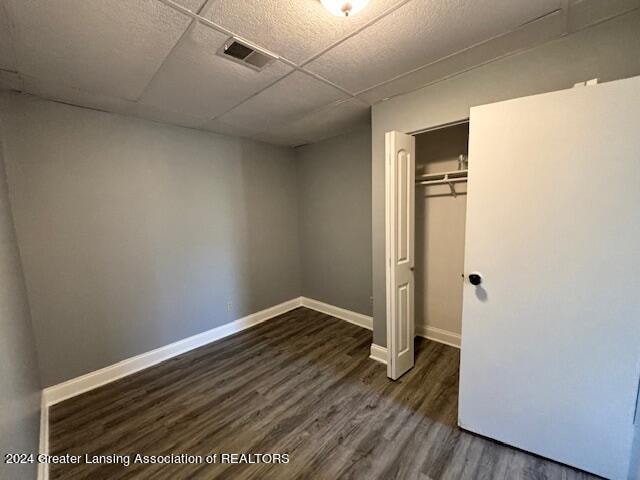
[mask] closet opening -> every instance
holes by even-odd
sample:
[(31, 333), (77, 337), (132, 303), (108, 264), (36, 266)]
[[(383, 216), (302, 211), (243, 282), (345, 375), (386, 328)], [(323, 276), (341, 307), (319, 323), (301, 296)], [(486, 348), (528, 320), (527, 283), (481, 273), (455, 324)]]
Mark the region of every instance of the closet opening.
[(461, 344), (466, 218), (469, 128), (469, 119), (409, 134), (398, 131), (385, 132), (385, 245), (387, 261), (386, 273), (387, 377), (396, 380), (415, 365), (415, 337), (420, 336), (458, 348)]
[(460, 348), (463, 297), (465, 233), (469, 127), (469, 121), (459, 123), (415, 134), (415, 279), (415, 333), (419, 336)]

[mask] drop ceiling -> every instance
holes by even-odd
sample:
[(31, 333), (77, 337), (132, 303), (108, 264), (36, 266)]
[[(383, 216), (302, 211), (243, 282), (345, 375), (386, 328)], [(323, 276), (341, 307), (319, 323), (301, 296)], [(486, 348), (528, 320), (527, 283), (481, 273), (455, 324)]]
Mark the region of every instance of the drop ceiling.
[[(532, 47), (640, 7), (640, 0), (371, 0), (361, 13), (348, 18), (334, 17), (315, 0), (43, 0), (0, 0), (0, 88), (16, 90), (76, 105), (135, 116), (178, 125), (292, 146), (313, 142), (368, 125), (372, 104), (444, 79), (487, 62)], [(258, 71), (221, 57), (218, 53), (231, 36), (272, 54), (277, 59)]]

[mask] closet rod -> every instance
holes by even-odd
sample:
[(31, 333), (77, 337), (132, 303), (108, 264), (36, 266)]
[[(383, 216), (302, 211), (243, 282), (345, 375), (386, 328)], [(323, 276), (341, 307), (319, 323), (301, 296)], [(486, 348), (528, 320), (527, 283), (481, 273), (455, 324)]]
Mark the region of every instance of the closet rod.
[(456, 170), (454, 171), (424, 174), (416, 176), (416, 185), (433, 185), (453, 183), (458, 183), (467, 181), (468, 170)]
[(434, 180), (422, 180), (424, 181), (418, 180), (416, 181), (416, 185), (444, 185), (454, 183), (460, 183), (467, 182), (467, 177), (460, 177), (458, 178), (453, 178)]
[(468, 170), (459, 170), (455, 171), (432, 174), (424, 174), (416, 177), (415, 186), (448, 185), (453, 196), (456, 197), (457, 193), (454, 187), (455, 183), (462, 183), (467, 182)]

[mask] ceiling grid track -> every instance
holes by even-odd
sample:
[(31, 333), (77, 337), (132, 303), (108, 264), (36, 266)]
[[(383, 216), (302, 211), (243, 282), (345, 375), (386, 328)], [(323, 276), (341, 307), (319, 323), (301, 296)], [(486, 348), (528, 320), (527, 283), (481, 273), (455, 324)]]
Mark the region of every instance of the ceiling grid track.
[(301, 67), (308, 64), (344, 42), (357, 35), (369, 27), (373, 25), (398, 9), (413, 0), (401, 0), (357, 29), (345, 36), (334, 42), (319, 52), (313, 55), (301, 63)]
[[(355, 95), (357, 96), (361, 95), (405, 77), (425, 69), (463, 53), (509, 35), (516, 33), (524, 27), (533, 23), (539, 22), (564, 10), (563, 7), (547, 13), (541, 16), (515, 28), (509, 31), (501, 33), (485, 40), (476, 43), (428, 63), (407, 71), (388, 79), (356, 92)], [(481, 64), (475, 65), (470, 68), (476, 68), (490, 62), (521, 51), (521, 49), (490, 60)], [(420, 86), (415, 89), (418, 89), (430, 85), (451, 77), (451, 75)], [(563, 15), (568, 16), (565, 10)], [(396, 95), (404, 94), (408, 92), (404, 92)], [(459, 72), (453, 75), (455, 75), (463, 72)], [(570, 0), (562, 0), (567, 2)]]
[(13, 17), (10, 13), (10, 9), (9, 5), (0, 5), (0, 9), (4, 9), (4, 14), (8, 20), (9, 26), (9, 46), (13, 60), (13, 66), (16, 70), (0, 69), (1, 71), (16, 75), (20, 84), (20, 88), (24, 88), (24, 79), (22, 74), (19, 70), (19, 62), (18, 55), (16, 49), (16, 26), (13, 20)]
[[(401, 0), (357, 29), (310, 57), (300, 64), (294, 62), (274, 52), (270, 52), (280, 61), (295, 70), (290, 72), (245, 98), (227, 110), (209, 119), (208, 121), (216, 120), (283, 80), (296, 71), (303, 73), (340, 91), (346, 95), (362, 104), (370, 106), (370, 103), (359, 97), (357, 93), (352, 92), (329, 80), (324, 77), (309, 70), (304, 66), (333, 48), (356, 35), (412, 0)], [(191, 18), (193, 23), (198, 22), (221, 33), (265, 50), (269, 51), (257, 43), (245, 38), (222, 26), (204, 17), (200, 13), (210, 7), (212, 2), (208, 1), (200, 12), (196, 13), (171, 0), (158, 0), (158, 1)], [(331, 105), (339, 105), (346, 100), (341, 100), (312, 111), (322, 110)], [(307, 116), (310, 112), (299, 118)], [(191, 25), (187, 30), (192, 29)]]
[[(190, 23), (178, 40), (173, 46), (163, 60), (145, 87), (135, 101), (139, 102), (149, 88), (153, 83), (157, 76), (159, 74), (169, 58), (173, 55), (174, 51), (180, 46), (185, 38), (192, 33), (197, 23), (197, 19), (191, 17)], [(212, 4), (215, 0), (206, 0), (195, 15), (199, 16), (210, 8)]]
[[(308, 112), (283, 125), (287, 125), (314, 115), (315, 114), (332, 108), (340, 105), (347, 102), (351, 101), (353, 99), (344, 99), (335, 101), (317, 108), (313, 109)], [(266, 130), (257, 132), (250, 137), (256, 139), (264, 135), (268, 135), (270, 133)], [(310, 141), (306, 139), (303, 140), (307, 143), (310, 143)], [(299, 146), (304, 144), (293, 145), (295, 146)], [(365, 105), (369, 105), (368, 103)]]
[[(350, 97), (369, 105), (353, 93), (343, 88), (323, 77), (303, 68), (294, 62), (276, 53), (264, 48), (255, 42), (248, 40), (228, 29), (176, 3), (171, 0), (158, 0), (158, 1), (183, 14), (192, 18), (192, 24), (198, 22), (205, 26), (213, 29), (228, 36), (258, 47), (263, 50), (269, 51), (278, 60), (294, 69), (294, 70), (279, 78), (245, 98), (227, 110), (205, 121), (203, 125), (211, 121), (218, 119), (276, 84), (289, 76), (295, 71), (299, 71), (340, 91)], [(210, 6), (209, 0), (205, 5)], [(259, 135), (265, 132), (260, 132), (255, 135)], [(191, 24), (187, 30), (192, 28)], [(170, 53), (167, 58), (172, 54)], [(180, 42), (179, 40), (176, 45)]]
[(565, 33), (569, 33), (570, 21), (570, 10), (571, 0), (561, 0), (561, 8), (563, 9), (565, 17), (565, 21), (564, 28)]
[[(566, 37), (640, 9), (636, 0), (624, 0), (606, 8), (594, 0), (587, 0), (578, 9), (578, 0), (540, 0), (540, 5), (523, 0), (504, 0), (505, 12), (488, 12), (482, 8), (454, 9), (431, 12), (431, 0), (383, 0), (374, 3), (375, 10), (364, 18), (341, 20), (335, 31), (326, 29), (335, 24), (324, 16), (317, 0), (297, 0), (293, 10), (283, 13), (277, 0), (254, 0), (243, 5), (235, 0), (150, 0), (151, 4), (134, 11), (142, 24), (136, 38), (127, 41), (127, 26), (108, 15), (97, 15), (88, 8), (78, 9), (79, 26), (70, 28), (71, 19), (53, 7), (38, 18), (36, 7), (21, 4), (21, 0), (7, 0), (15, 10), (8, 19), (10, 45), (16, 65), (2, 65), (0, 81), (4, 87), (84, 108), (117, 113), (214, 132), (220, 131), (269, 143), (293, 145), (317, 141), (329, 130), (343, 131), (366, 122), (371, 105), (446, 81), (470, 71)], [(260, 76), (230, 69), (226, 64), (209, 59), (227, 37), (266, 53), (274, 59), (272, 70)], [(490, 29), (461, 29), (461, 40), (441, 24), (445, 21), (474, 26), (477, 20), (495, 14), (496, 18)], [(82, 41), (54, 62), (43, 62), (48, 49), (62, 50), (70, 39), (94, 38), (97, 42), (83, 45)], [(427, 37), (434, 34), (432, 43), (412, 43), (412, 50), (393, 50), (403, 43)], [(18, 41), (25, 41), (33, 35), (31, 50), (18, 56)], [(625, 28), (640, 17), (635, 16), (619, 22)], [(285, 25), (270, 26), (266, 21), (280, 18)], [(20, 39), (16, 38), (16, 18), (22, 22)], [(229, 86), (229, 96), (219, 89), (218, 83)], [(286, 27), (298, 28), (288, 39)], [(140, 55), (148, 55), (147, 61), (136, 64)], [(103, 53), (106, 57), (104, 63), (93, 59)], [(263, 42), (276, 50), (261, 48)], [(401, 28), (395, 38), (390, 31)], [(4, 49), (2, 59), (11, 58)], [(252, 119), (252, 113), (263, 116)]]
[[(230, 108), (211, 118), (207, 122), (217, 120), (275, 85), (297, 71), (301, 72), (340, 91), (349, 97), (349, 99), (339, 100), (312, 110), (288, 122), (292, 123), (320, 111), (336, 106), (353, 99), (364, 105), (370, 106), (369, 102), (360, 97), (360, 95), (414, 73), (442, 61), (481, 45), (519, 30), (522, 26), (460, 50), (435, 61), (421, 66), (369, 87), (356, 92), (352, 92), (331, 81), (324, 77), (309, 70), (305, 66), (351, 38), (359, 34), (363, 31), (412, 1), (413, 0), (400, 0), (364, 24), (348, 34), (342, 37), (298, 64), (274, 52), (270, 52), (280, 61), (293, 69), (293, 70), (248, 96)], [(172, 0), (157, 0), (177, 11), (192, 18), (193, 22), (198, 22), (228, 36), (233, 37), (268, 51), (257, 43), (243, 37), (217, 23), (202, 16), (203, 6), (198, 14), (176, 3)], [(439, 82), (479, 66), (475, 66), (465, 70), (420, 86), (419, 88)], [(565, 16), (568, 20), (568, 5), (571, 0), (561, 0)], [(544, 18), (557, 13), (559, 8), (542, 16)], [(262, 130), (251, 137), (256, 137), (268, 132)], [(205, 3), (206, 7), (210, 7), (213, 1), (209, 0)], [(533, 23), (541, 19), (533, 19)]]
[(230, 108), (217, 115), (209, 120), (215, 120), (221, 117), (230, 112), (239, 106), (245, 103), (276, 84), (281, 81), (290, 76), (296, 70), (291, 70), (293, 71), (287, 73), (283, 76), (275, 80), (264, 87), (258, 90), (242, 100)]
[[(474, 65), (460, 71), (455, 72), (427, 83), (419, 85), (407, 90), (393, 94), (385, 100), (400, 96), (405, 95), (450, 79), (473, 70), (503, 59), (512, 56), (535, 49), (540, 44), (536, 44), (515, 50)], [(563, 34), (550, 41), (557, 40), (561, 38), (615, 19), (635, 11), (640, 11), (640, 6), (633, 9), (621, 12), (615, 15), (600, 19), (600, 20), (570, 32), (568, 26), (568, 10), (566, 14), (567, 22)], [(398, 76), (391, 80), (382, 82), (372, 87), (363, 90), (356, 93), (356, 95), (360, 95), (380, 86), (384, 85), (394, 80), (415, 72), (447, 58), (447, 56), (434, 62), (420, 67), (412, 71)], [(462, 49), (459, 53), (466, 51), (468, 49)], [(569, 0), (562, 0), (568, 2)]]
[[(305, 60), (298, 65), (291, 61), (280, 57), (281, 61), (292, 67), (296, 71), (300, 71), (340, 90), (351, 98), (339, 100), (312, 110), (291, 121), (291, 123), (342, 104), (354, 99), (365, 105), (370, 106), (371, 104), (359, 96), (385, 84), (387, 84), (462, 53), (497, 39), (513, 34), (529, 24), (538, 22), (561, 12), (564, 16), (565, 24), (562, 34), (557, 39), (574, 32), (569, 32), (570, 5), (572, 0), (561, 0), (561, 7), (556, 9), (529, 21), (513, 29), (477, 43), (429, 63), (423, 65), (367, 88), (354, 93), (342, 88), (325, 78), (308, 70), (304, 66), (351, 38), (413, 0), (404, 0), (397, 3), (349, 34), (336, 41), (329, 46)], [(390, 98), (408, 93), (433, 85), (510, 56), (519, 54), (537, 47), (537, 44), (516, 50), (474, 65), (470, 67), (408, 90), (392, 95)], [(225, 112), (215, 117), (217, 119), (290, 75), (292, 71), (249, 97)], [(604, 18), (597, 22), (585, 26), (579, 30), (591, 27), (639, 9), (635, 8), (609, 17)], [(268, 131), (260, 131), (250, 138), (255, 138), (268, 133)]]

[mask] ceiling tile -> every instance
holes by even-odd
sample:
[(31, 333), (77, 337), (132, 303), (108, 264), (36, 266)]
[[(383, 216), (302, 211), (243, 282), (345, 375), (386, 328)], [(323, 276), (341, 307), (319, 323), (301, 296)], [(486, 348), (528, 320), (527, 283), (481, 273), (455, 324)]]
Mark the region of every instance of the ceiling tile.
[(339, 102), (313, 112), (290, 124), (268, 130), (262, 134), (263, 138), (278, 138), (282, 140), (289, 139), (288, 145), (299, 145), (303, 143), (310, 143), (346, 133), (370, 124), (370, 107), (357, 99), (351, 99)]
[(24, 91), (38, 96), (44, 98), (62, 102), (78, 106), (100, 110), (124, 113), (128, 103), (133, 103), (122, 99), (86, 92), (82, 90), (71, 87), (63, 83), (40, 79), (26, 75), (22, 75), (24, 82)]
[(37, 96), (78, 106), (144, 118), (160, 122), (173, 124), (188, 127), (197, 128), (204, 123), (205, 119), (193, 117), (180, 112), (176, 112), (117, 98), (87, 92), (64, 85), (42, 80), (24, 75), (24, 90)]
[(6, 6), (0, 1), (0, 69), (3, 70), (15, 71), (16, 67), (15, 56), (13, 47), (12, 30), (11, 22), (7, 12)]
[(302, 145), (308, 143), (308, 141), (301, 137), (297, 137), (287, 132), (288, 133), (280, 134), (263, 133), (255, 135), (251, 137), (252, 139), (271, 144), (275, 145), (286, 146), (290, 146), (290, 147)]
[(15, 25), (15, 45), (18, 70), (31, 76), (64, 83), (90, 92), (135, 100), (141, 93), (173, 46), (188, 26), (190, 19), (156, 0), (102, 0), (98, 1), (68, 0), (62, 2), (27, 0), (8, 0), (9, 14)]
[(411, 91), (468, 70), (503, 56), (535, 46), (562, 35), (565, 31), (565, 25), (566, 21), (564, 12), (558, 11), (550, 15), (545, 16), (514, 31), (492, 39), (470, 48), (464, 51), (441, 60), (434, 62), (415, 71), (361, 93), (359, 97), (368, 103), (373, 104), (390, 97)]
[(206, 17), (258, 45), (295, 62), (300, 62), (330, 46), (334, 42), (363, 26), (368, 22), (402, 0), (371, 0), (364, 10), (351, 17), (337, 17), (328, 12), (321, 4), (319, 0), (215, 0), (206, 14)]
[(191, 128), (199, 128), (204, 123), (204, 119), (195, 117), (179, 112), (172, 111), (138, 103), (128, 102), (126, 109), (123, 113), (163, 123), (166, 123)]
[(569, 7), (569, 31), (575, 31), (596, 23), (600, 21), (640, 7), (640, 0), (571, 0)]
[(348, 97), (339, 90), (316, 79), (302, 72), (297, 71), (220, 117), (222, 121), (228, 124), (261, 131), (265, 130), (265, 126), (277, 126), (295, 120), (316, 109), (335, 101)]
[(452, 0), (445, 2), (438, 0), (413, 0), (366, 29), (337, 46), (308, 65), (309, 69), (331, 80), (335, 83), (351, 91), (361, 91), (404, 73), (510, 30), (559, 8), (561, 0)]
[(197, 25), (189, 34), (185, 36), (164, 64), (140, 99), (142, 103), (148, 104), (198, 117), (211, 118), (223, 113), (254, 93), (290, 72), (292, 68), (279, 61), (274, 61), (259, 72), (221, 57), (216, 54), (228, 37), (204, 25)]
[[(206, 2), (208, 0), (171, 0), (175, 3), (180, 5), (192, 11), (193, 12), (198, 13)], [(211, 0), (214, 1), (216, 0)]]
[(18, 73), (5, 70), (0, 70), (0, 90), (23, 90), (23, 81)]
[(257, 131), (227, 124), (219, 120), (215, 119), (208, 121), (201, 126), (201, 129), (216, 133), (227, 135), (243, 137), (250, 137), (258, 133)]

